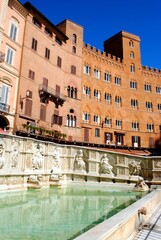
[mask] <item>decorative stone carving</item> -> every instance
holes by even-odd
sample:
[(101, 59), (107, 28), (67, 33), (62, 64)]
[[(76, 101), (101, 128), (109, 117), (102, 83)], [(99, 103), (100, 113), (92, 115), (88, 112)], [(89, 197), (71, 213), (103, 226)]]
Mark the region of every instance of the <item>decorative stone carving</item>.
[(60, 159), (59, 148), (58, 147), (54, 147), (53, 154), (53, 170), (61, 168), (60, 167)]
[(4, 155), (4, 145), (1, 141), (0, 143), (0, 169), (2, 169), (3, 168), (5, 163), (5, 159), (3, 155)]
[(11, 167), (15, 167), (13, 168), (17, 167), (19, 155), (19, 142), (13, 142), (13, 145), (11, 155)]
[(33, 169), (41, 169), (43, 167), (44, 159), (44, 150), (43, 145), (39, 143), (35, 143), (34, 148), (34, 155), (33, 153), (32, 163)]
[(161, 168), (161, 161), (157, 161), (155, 162), (154, 163), (154, 168)]
[(109, 164), (109, 160), (107, 156), (107, 154), (104, 154), (100, 161), (100, 173), (107, 174), (112, 174), (110, 175), (114, 176), (114, 173), (112, 171), (113, 167)]
[(76, 155), (75, 158), (74, 166), (74, 170), (82, 171), (86, 171), (86, 164), (84, 160), (83, 150), (82, 152), (82, 150), (78, 150)]
[(134, 160), (129, 164), (129, 174), (132, 175), (139, 175), (141, 171), (141, 164), (140, 166), (141, 163)]
[(140, 177), (139, 176), (138, 181), (134, 187), (134, 189), (132, 190), (139, 191), (148, 191), (149, 189), (148, 185), (147, 185), (142, 177)]

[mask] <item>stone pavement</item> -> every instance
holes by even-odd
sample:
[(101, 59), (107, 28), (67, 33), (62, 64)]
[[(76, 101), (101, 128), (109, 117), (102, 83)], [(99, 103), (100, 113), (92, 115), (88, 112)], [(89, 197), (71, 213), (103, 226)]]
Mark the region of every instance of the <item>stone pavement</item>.
[(161, 240), (161, 205), (155, 212), (149, 220), (143, 227), (141, 230), (134, 239), (135, 240)]

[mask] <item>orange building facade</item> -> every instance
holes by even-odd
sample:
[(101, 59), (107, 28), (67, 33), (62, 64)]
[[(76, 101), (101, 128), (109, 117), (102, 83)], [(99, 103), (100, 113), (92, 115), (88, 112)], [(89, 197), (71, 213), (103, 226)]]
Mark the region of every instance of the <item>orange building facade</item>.
[[(22, 132), (26, 128), (30, 127), (29, 133), (41, 132), (45, 130), (50, 135), (53, 133), (62, 134), (68, 142), (76, 142), (90, 144), (102, 144), (105, 146), (122, 146), (140, 148), (154, 148), (160, 146), (161, 126), (161, 74), (160, 70), (141, 66), (140, 39), (138, 36), (122, 31), (112, 37), (104, 42), (104, 52), (103, 52), (83, 43), (83, 27), (69, 20), (64, 20), (56, 26), (50, 21), (30, 3), (22, 5), (17, 0), (2, 0), (2, 7), (0, 35), (1, 43), (0, 48), (2, 59), (0, 65), (0, 127), (4, 130), (8, 129), (14, 134)], [(8, 90), (5, 89), (7, 84)], [(11, 51), (13, 47), (13, 54)]]
[(103, 53), (88, 45), (83, 46), (83, 66), (82, 85), (83, 89), (82, 102), (82, 129), (83, 127), (82, 137), (85, 141), (118, 146), (141, 147), (145, 147), (149, 148), (159, 146), (161, 131), (161, 71), (141, 66), (140, 45), (140, 40), (138, 36), (125, 32), (120, 32), (104, 42), (104, 51)]
[(81, 98), (81, 85), (82, 63), (82, 53), (83, 31), (82, 27), (68, 20), (63, 21), (57, 26), (54, 25), (33, 6), (28, 3), (24, 5), (28, 11), (24, 39), (24, 45), (22, 51), (22, 64), (20, 76), (19, 95), (19, 101), (17, 107), (17, 115), (15, 128), (22, 130), (21, 129), (22, 125), (25, 124), (35, 126), (40, 129), (44, 129), (48, 131), (55, 131), (58, 133), (65, 134), (67, 140), (71, 141), (75, 140), (80, 142), (81, 130), (80, 120)]

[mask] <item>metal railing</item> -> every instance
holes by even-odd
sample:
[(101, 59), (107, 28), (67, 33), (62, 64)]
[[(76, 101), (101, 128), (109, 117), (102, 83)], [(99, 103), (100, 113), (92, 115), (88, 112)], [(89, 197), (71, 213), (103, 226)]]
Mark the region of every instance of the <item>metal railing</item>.
[(4, 103), (0, 102), (0, 111), (7, 112), (11, 111), (10, 110), (10, 106)]

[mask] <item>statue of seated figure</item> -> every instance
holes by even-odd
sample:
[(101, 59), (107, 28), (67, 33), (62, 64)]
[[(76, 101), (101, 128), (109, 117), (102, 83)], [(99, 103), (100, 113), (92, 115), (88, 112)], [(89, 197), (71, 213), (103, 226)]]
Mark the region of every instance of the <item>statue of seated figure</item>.
[(78, 151), (75, 157), (74, 168), (74, 170), (82, 171), (86, 171), (86, 164), (84, 160), (83, 151), (82, 150), (78, 150)]
[(107, 156), (107, 154), (104, 154), (102, 158), (101, 157), (100, 166), (100, 173), (107, 174), (111, 174), (113, 177), (114, 175), (113, 171), (112, 173), (113, 165), (112, 167), (109, 163), (109, 160)]

